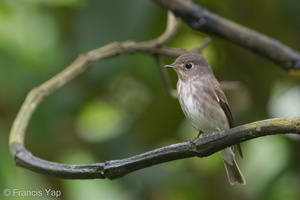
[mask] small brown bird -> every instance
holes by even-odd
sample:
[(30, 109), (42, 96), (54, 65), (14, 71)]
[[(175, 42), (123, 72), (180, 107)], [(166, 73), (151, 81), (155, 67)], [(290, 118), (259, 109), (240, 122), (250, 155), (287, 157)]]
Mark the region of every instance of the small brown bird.
[[(199, 131), (199, 135), (203, 133), (206, 134), (210, 134), (216, 132), (216, 131), (221, 133), (225, 130), (234, 127), (234, 121), (226, 98), (223, 91), (221, 90), (219, 82), (217, 81), (207, 60), (201, 55), (194, 53), (185, 53), (176, 59), (176, 61), (171, 65), (167, 65), (164, 67), (171, 67), (176, 71), (178, 76), (177, 89), (178, 97), (180, 105), (186, 117), (195, 129)], [(220, 152), (222, 158), (224, 163), (229, 181), (230, 184), (234, 184), (237, 182), (241, 184), (246, 184), (245, 179), (240, 170), (236, 162), (234, 153), (232, 147), (228, 147)]]

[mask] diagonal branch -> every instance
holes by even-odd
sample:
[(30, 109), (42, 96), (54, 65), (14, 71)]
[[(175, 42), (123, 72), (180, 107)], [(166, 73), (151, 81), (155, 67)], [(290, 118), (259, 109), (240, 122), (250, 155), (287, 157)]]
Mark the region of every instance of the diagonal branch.
[(213, 35), (223, 38), (234, 43), (252, 51), (280, 65), (283, 69), (296, 76), (300, 76), (300, 54), (289, 47), (272, 38), (255, 31), (231, 21), (221, 17), (209, 11), (203, 7), (189, 1), (183, 0), (153, 0), (164, 8), (174, 12), (174, 14), (178, 16), (189, 26), (193, 29)]
[(11, 147), (15, 149), (15, 162), (18, 166), (26, 168), (41, 174), (67, 179), (89, 179), (98, 178), (102, 179), (106, 178), (111, 179), (119, 178), (134, 171), (155, 165), (175, 160), (192, 157), (205, 157), (211, 155), (216, 152), (227, 147), (255, 138), (269, 135), (293, 133), (300, 134), (300, 117), (296, 118), (283, 118), (271, 119), (255, 122), (230, 129), (221, 134), (217, 134), (207, 137), (198, 139), (192, 143), (188, 141), (164, 147), (125, 159), (107, 161), (103, 163), (99, 163), (82, 165), (66, 165), (43, 160), (34, 156), (21, 145), (17, 143), (13, 143)]

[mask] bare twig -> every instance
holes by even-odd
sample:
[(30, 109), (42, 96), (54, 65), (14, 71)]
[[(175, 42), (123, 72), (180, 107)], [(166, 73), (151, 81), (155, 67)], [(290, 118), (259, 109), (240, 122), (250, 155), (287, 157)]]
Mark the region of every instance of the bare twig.
[(157, 66), (163, 81), (164, 87), (166, 90), (167, 94), (171, 97), (175, 99), (177, 98), (177, 93), (175, 89), (173, 89), (171, 82), (171, 81), (168, 74), (166, 70), (163, 69), (164, 64), (163, 63), (161, 59), (160, 55), (155, 55), (155, 59), (157, 63)]
[(207, 37), (205, 38), (204, 39), (204, 40), (201, 45), (201, 46), (195, 48), (190, 51), (192, 52), (201, 54), (202, 50), (206, 48), (212, 41), (211, 38)]
[(241, 82), (237, 81), (220, 81), (220, 85), (222, 89), (222, 90), (226, 91), (224, 90), (229, 90), (240, 89), (244, 87), (244, 86)]
[(184, 21), (187, 25), (196, 30), (200, 31), (223, 38), (252, 51), (280, 65), (283, 69), (288, 71), (292, 75), (300, 76), (300, 54), (276, 40), (267, 36), (245, 27), (226, 19), (221, 17), (194, 3), (190, 1), (182, 0), (153, 0), (164, 8), (172, 11)]
[(23, 167), (44, 175), (67, 179), (91, 179), (96, 178), (105, 179), (103, 178), (113, 179), (122, 177), (127, 174), (135, 171), (141, 169), (162, 163), (185, 158), (192, 157), (206, 157), (225, 148), (251, 139), (268, 135), (292, 133), (300, 134), (300, 117), (296, 118), (281, 118), (264, 120), (236, 127), (226, 131), (221, 134), (217, 134), (198, 139), (192, 143), (188, 141), (164, 147), (125, 159), (108, 161), (103, 163), (88, 164), (82, 165), (66, 165), (48, 161), (35, 157), (22, 146), (16, 142), (12, 144), (12, 148), (15, 149), (15, 162), (18, 166)]
[(171, 11), (168, 11), (168, 18), (166, 28), (163, 34), (156, 39), (157, 43), (160, 44), (164, 44), (166, 43), (174, 36), (181, 24), (181, 21), (177, 19), (176, 18), (174, 14), (173, 15)]
[[(162, 45), (170, 39), (178, 29), (179, 23), (170, 12), (169, 14), (169, 23), (164, 33), (156, 39), (149, 41), (140, 43), (133, 41), (115, 42), (81, 55), (65, 69), (58, 74), (39, 86), (31, 90), (27, 96), (13, 124), (10, 135), (9, 142), (11, 144), (16, 142), (23, 145), (26, 129), (32, 115), (35, 110), (44, 98), (70, 81), (89, 68), (94, 62), (122, 54), (142, 52), (155, 55), (159, 54), (176, 57), (187, 51), (185, 50), (166, 47)], [(11, 154), (15, 154), (14, 148), (11, 148)]]

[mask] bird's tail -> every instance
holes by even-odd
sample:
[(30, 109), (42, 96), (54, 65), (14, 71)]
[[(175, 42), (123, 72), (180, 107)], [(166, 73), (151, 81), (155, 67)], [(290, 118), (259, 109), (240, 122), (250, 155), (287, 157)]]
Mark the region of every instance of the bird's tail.
[(241, 183), (239, 184), (245, 185), (246, 183), (246, 181), (237, 164), (235, 159), (235, 155), (231, 147), (230, 147), (220, 151), (221, 156), (223, 159), (223, 160), (228, 178), (230, 184), (232, 185), (236, 183)]

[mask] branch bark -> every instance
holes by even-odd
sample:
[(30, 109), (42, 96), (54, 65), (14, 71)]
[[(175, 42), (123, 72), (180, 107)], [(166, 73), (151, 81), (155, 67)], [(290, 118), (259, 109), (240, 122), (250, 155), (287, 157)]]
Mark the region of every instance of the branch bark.
[(169, 10), (179, 17), (189, 26), (193, 29), (196, 30), (223, 38), (258, 54), (274, 62), (293, 75), (300, 76), (300, 54), (289, 47), (272, 38), (255, 31), (219, 16), (209, 11), (201, 6), (186, 0), (153, 0), (164, 8)]
[(175, 160), (192, 157), (206, 157), (227, 147), (255, 138), (269, 135), (295, 133), (300, 135), (300, 117), (296, 118), (281, 118), (264, 120), (236, 127), (226, 131), (221, 134), (210, 135), (209, 137), (200, 138), (192, 142), (188, 141), (164, 147), (125, 159), (107, 161), (103, 163), (99, 163), (82, 165), (66, 165), (48, 161), (35, 157), (20, 144), (16, 142), (11, 145), (15, 152), (15, 161), (16, 165), (29, 169), (38, 173), (50, 176), (67, 179), (89, 179), (98, 178), (102, 179), (106, 178), (111, 179), (119, 178), (134, 171), (155, 165)]

